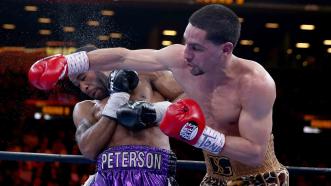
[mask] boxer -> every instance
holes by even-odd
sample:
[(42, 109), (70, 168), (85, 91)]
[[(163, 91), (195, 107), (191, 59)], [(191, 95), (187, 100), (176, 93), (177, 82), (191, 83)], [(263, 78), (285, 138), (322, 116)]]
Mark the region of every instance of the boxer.
[[(259, 182), (257, 175), (273, 175), (276, 179), (277, 185), (289, 185), (287, 170), (276, 160), (273, 148), (272, 122), (273, 107), (276, 97), (276, 88), (274, 80), (267, 71), (257, 62), (235, 56), (233, 52), (240, 36), (241, 27), (238, 16), (231, 9), (219, 4), (211, 4), (203, 7), (193, 13), (190, 17), (184, 33), (184, 44), (174, 44), (158, 50), (149, 49), (131, 50), (123, 48), (110, 48), (97, 50), (87, 53), (78, 53), (67, 56), (55, 56), (40, 61), (40, 63), (48, 63), (52, 66), (54, 60), (60, 62), (56, 69), (56, 77), (47, 69), (36, 70), (37, 74), (54, 77), (52, 81), (48, 81), (46, 88), (50, 87), (62, 77), (75, 73), (85, 72), (87, 69), (94, 70), (133, 69), (139, 71), (149, 71), (170, 70), (176, 80), (183, 88), (187, 96), (195, 100), (203, 112), (205, 119), (207, 133), (210, 137), (212, 144), (203, 146), (207, 171), (206, 177), (202, 180), (201, 185), (223, 185), (238, 179), (245, 180), (253, 177), (252, 182)], [(37, 85), (43, 78), (34, 77), (34, 81)], [(285, 173), (278, 176), (272, 172), (283, 172)], [(197, 135), (205, 134), (201, 131), (197, 130)], [(198, 140), (194, 145), (201, 145)]]

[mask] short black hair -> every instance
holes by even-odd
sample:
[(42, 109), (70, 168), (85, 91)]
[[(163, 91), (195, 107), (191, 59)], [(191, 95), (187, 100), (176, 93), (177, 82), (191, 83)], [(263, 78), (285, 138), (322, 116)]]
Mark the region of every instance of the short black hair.
[(209, 40), (215, 44), (222, 44), (226, 42), (231, 42), (235, 47), (240, 36), (241, 25), (238, 16), (230, 9), (222, 5), (218, 4), (210, 4), (212, 5), (207, 5), (196, 11), (191, 15), (189, 19), (189, 23), (194, 26), (206, 31), (207, 33), (206, 39)]

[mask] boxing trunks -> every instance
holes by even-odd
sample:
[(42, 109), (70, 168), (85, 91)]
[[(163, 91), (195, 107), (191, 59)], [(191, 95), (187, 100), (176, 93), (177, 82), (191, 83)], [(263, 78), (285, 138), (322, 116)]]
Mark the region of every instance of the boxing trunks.
[(285, 186), (289, 185), (289, 174), (286, 168), (278, 162), (274, 152), (273, 135), (271, 135), (268, 146), (264, 163), (261, 166), (255, 167), (248, 166), (237, 161), (232, 160), (224, 156), (216, 156), (207, 152), (204, 152), (205, 161), (207, 169), (207, 173), (203, 179), (200, 185), (203, 186), (207, 185), (230, 186), (254, 185), (273, 186)]
[(91, 185), (96, 186), (109, 186), (111, 185), (116, 186), (129, 185), (140, 186), (144, 185), (148, 186), (177, 185), (175, 178), (176, 164), (176, 157), (174, 153), (168, 150), (158, 148), (154, 147), (134, 145), (130, 145), (126, 146), (120, 146), (112, 147), (99, 154), (97, 160), (97, 172)]

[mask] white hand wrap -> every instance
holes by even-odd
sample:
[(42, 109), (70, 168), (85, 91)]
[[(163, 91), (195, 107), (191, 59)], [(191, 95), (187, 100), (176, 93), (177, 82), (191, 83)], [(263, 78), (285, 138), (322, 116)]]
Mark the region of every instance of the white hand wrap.
[(210, 152), (214, 154), (219, 154), (223, 147), (224, 147), (225, 141), (225, 135), (207, 126), (206, 126), (203, 131), (197, 142), (194, 146)]
[(67, 59), (68, 69), (68, 75), (70, 79), (70, 76), (75, 75), (82, 73), (87, 72), (89, 68), (89, 60), (86, 52), (84, 51), (80, 52), (79, 52), (67, 55), (64, 57)]
[(116, 112), (119, 108), (119, 107), (123, 105), (129, 101), (130, 95), (127, 93), (123, 92), (119, 92), (117, 93), (113, 93), (108, 99), (107, 103), (104, 108), (102, 114), (116, 119), (117, 117)]
[(155, 122), (159, 124), (160, 121), (162, 120), (163, 116), (167, 109), (170, 104), (171, 106), (171, 102), (166, 101), (162, 101), (164, 102), (160, 102), (154, 103), (153, 102), (156, 113), (156, 118)]
[(90, 186), (94, 183), (95, 179), (95, 173), (94, 175), (90, 175), (83, 185), (81, 186)]

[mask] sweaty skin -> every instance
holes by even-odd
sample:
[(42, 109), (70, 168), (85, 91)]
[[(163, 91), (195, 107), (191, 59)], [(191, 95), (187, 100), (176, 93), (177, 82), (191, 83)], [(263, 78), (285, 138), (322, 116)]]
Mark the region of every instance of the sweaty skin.
[(88, 53), (89, 61), (91, 70), (108, 70), (126, 68), (134, 69), (140, 71), (170, 70), (176, 80), (183, 88), (187, 96), (196, 100), (202, 108), (206, 118), (206, 124), (212, 128), (225, 134), (226, 138), (225, 146), (219, 155), (223, 155), (249, 166), (258, 166), (263, 163), (272, 128), (272, 109), (276, 96), (275, 85), (274, 81), (264, 68), (256, 62), (237, 57), (232, 54), (233, 48), (233, 44), (229, 42), (217, 45), (206, 39), (206, 32), (203, 30), (188, 24), (184, 34), (185, 45), (175, 44), (159, 50), (141, 49), (143, 50), (130, 50), (122, 48), (112, 48), (96, 50)]
[[(273, 107), (276, 97), (276, 89), (275, 82), (266, 70), (257, 62), (237, 57), (232, 53), (240, 37), (241, 26), (236, 14), (222, 5), (210, 4), (196, 11), (190, 16), (188, 24), (184, 33), (184, 44), (176, 44), (157, 50), (149, 49), (133, 50), (122, 48), (112, 48), (95, 50), (87, 53), (77, 53), (65, 56), (55, 56), (38, 61), (33, 67), (43, 67), (39, 68), (31, 68), (31, 76), (30, 81), (38, 87), (40, 82), (47, 88), (51, 88), (55, 82), (59, 81), (59, 77), (67, 67), (69, 79), (72, 74), (84, 72), (88, 70), (104, 70), (127, 69), (149, 72), (168, 70), (172, 72), (173, 76), (181, 86), (188, 97), (195, 100), (201, 107), (205, 118), (207, 127), (202, 131), (204, 138), (197, 148), (203, 149), (207, 168), (206, 180), (201, 183), (207, 185), (216, 183), (215, 179), (221, 182), (234, 181), (238, 178), (242, 180), (249, 179), (254, 175), (251, 181), (258, 184), (260, 175), (264, 175), (273, 182), (269, 176), (275, 172), (283, 172), (281, 176), (275, 180), (280, 183), (288, 184), (288, 173), (285, 167), (278, 162), (274, 152), (272, 129), (272, 119)], [(173, 135), (162, 128), (165, 133), (178, 139), (179, 135), (184, 135), (192, 129), (192, 138), (197, 130), (190, 128), (190, 123), (182, 128), (171, 128), (175, 125), (168, 123), (164, 127), (172, 130)], [(54, 61), (63, 62), (53, 68), (45, 69), (44, 64), (54, 64)], [(85, 91), (97, 96), (96, 89), (86, 87)], [(41, 73), (52, 78), (39, 79)], [(219, 147), (216, 151), (212, 151), (209, 147)], [(80, 140), (81, 144), (88, 144), (88, 141)], [(102, 117), (98, 122), (103, 122), (106, 118)], [(110, 135), (115, 130), (109, 130)], [(115, 128), (114, 124), (108, 127)], [(203, 120), (201, 127), (205, 126)], [(211, 175), (215, 173), (219, 176)]]
[[(74, 123), (77, 128), (76, 137), (79, 147), (83, 155), (91, 159), (95, 159), (100, 152), (107, 147), (125, 145), (144, 145), (162, 148), (163, 149), (170, 149), (169, 140), (167, 136), (162, 133), (158, 127), (152, 127), (139, 131), (130, 131), (118, 124), (113, 120), (101, 115), (103, 108), (107, 102), (108, 97), (101, 100), (87, 100), (77, 103), (73, 113)], [(156, 72), (152, 73), (139, 73), (139, 82), (138, 86), (131, 95), (130, 100), (144, 100), (150, 102), (158, 102), (166, 100), (172, 101), (182, 95), (183, 92), (172, 77), (170, 72)], [(91, 86), (87, 89), (94, 89), (93, 83), (84, 83), (84, 81), (80, 81), (81, 87)]]

